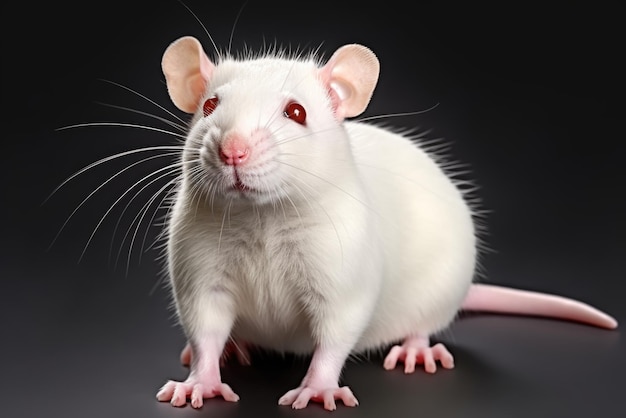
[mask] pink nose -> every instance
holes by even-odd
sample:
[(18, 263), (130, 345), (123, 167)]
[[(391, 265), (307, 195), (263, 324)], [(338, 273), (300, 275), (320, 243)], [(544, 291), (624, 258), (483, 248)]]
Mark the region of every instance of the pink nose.
[(230, 134), (225, 139), (221, 145), (219, 151), (219, 157), (225, 164), (234, 166), (243, 164), (248, 159), (249, 153), (248, 143), (240, 136), (236, 134)]

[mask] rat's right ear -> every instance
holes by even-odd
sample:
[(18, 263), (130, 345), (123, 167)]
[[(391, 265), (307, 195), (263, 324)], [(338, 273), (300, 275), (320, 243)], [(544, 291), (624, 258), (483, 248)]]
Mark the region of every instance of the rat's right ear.
[(321, 79), (326, 87), (331, 99), (336, 119), (340, 121), (347, 117), (357, 116), (365, 110), (370, 100), (378, 80), (380, 68), (379, 61), (373, 52), (367, 47), (356, 44), (350, 44), (339, 48), (319, 71)]
[(181, 110), (188, 113), (194, 113), (197, 109), (201, 99), (205, 93), (207, 85), (215, 67), (204, 51), (199, 41), (195, 37), (188, 36), (180, 38), (169, 45), (162, 58), (162, 69), (165, 76), (170, 97), (174, 104)]

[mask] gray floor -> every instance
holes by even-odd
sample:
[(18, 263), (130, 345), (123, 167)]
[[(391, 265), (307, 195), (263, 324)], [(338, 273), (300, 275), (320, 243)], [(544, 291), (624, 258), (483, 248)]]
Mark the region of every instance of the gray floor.
[[(159, 125), (152, 119), (95, 103), (102, 102), (168, 116), (144, 100), (99, 78), (130, 86), (171, 110), (159, 66), (164, 47), (179, 36), (191, 34), (203, 39), (207, 50), (211, 48), (199, 24), (178, 1), (158, 4), (109, 2), (101, 7), (48, 4), (33, 13), (25, 3), (5, 12), (34, 37), (30, 40), (4, 25), (3, 91), (5, 131), (2, 159), (4, 197), (0, 308), (3, 320), (1, 415), (8, 417), (176, 417), (329, 416), (318, 404), (299, 412), (276, 405), (279, 397), (298, 383), (306, 369), (306, 359), (255, 353), (252, 367), (228, 364), (222, 375), (242, 398), (237, 405), (211, 399), (201, 410), (175, 409), (154, 399), (155, 391), (169, 378), (185, 378), (186, 370), (177, 360), (185, 340), (171, 312), (156, 249), (140, 255), (137, 243), (131, 253), (122, 233), (112, 235), (117, 219), (123, 219), (119, 231), (126, 231), (138, 207), (131, 205), (124, 215), (119, 206), (107, 217), (78, 262), (92, 231), (104, 213), (139, 174), (134, 173), (96, 194), (74, 215), (51, 248), (46, 250), (67, 217), (93, 189), (123, 167), (113, 164), (76, 179), (45, 203), (46, 196), (65, 178), (93, 161), (134, 147), (165, 144), (170, 139), (147, 132), (125, 129), (54, 130), (69, 124), (96, 121), (114, 121)], [(233, 47), (277, 41), (314, 48), (322, 43), (327, 55), (342, 43), (361, 42), (377, 52), (382, 64), (381, 80), (366, 116), (439, 107), (422, 115), (386, 120), (395, 127), (417, 126), (451, 142), (454, 157), (470, 164), (485, 207), (493, 211), (488, 218), (489, 245), (497, 251), (484, 257), (484, 266), (490, 281), (582, 299), (606, 311), (626, 325), (625, 283), (626, 213), (622, 98), (616, 95), (618, 43), (611, 11), (579, 9), (519, 9), (513, 22), (510, 13), (487, 19), (486, 10), (420, 6), (412, 16), (391, 3), (377, 11), (361, 7), (356, 13), (340, 12), (320, 2), (303, 12), (287, 1), (264, 5), (252, 1), (245, 6), (234, 34)], [(384, 371), (377, 355), (348, 363), (343, 378), (361, 402), (357, 409), (340, 406), (333, 416), (392, 417), (619, 417), (626, 411), (626, 344), (621, 332), (547, 319), (473, 314), (463, 316), (440, 338), (456, 356), (456, 369), (431, 375)], [(240, 4), (217, 9), (205, 2), (186, 2), (225, 48)], [(160, 231), (156, 227), (147, 230), (148, 243)], [(274, 10), (294, 16), (283, 19)]]

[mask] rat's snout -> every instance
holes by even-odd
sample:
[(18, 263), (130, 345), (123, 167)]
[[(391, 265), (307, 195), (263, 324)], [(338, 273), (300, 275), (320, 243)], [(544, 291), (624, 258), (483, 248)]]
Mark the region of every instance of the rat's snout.
[(219, 156), (222, 162), (227, 165), (235, 166), (244, 164), (248, 160), (250, 152), (248, 141), (239, 134), (235, 132), (230, 132), (225, 137), (219, 148)]

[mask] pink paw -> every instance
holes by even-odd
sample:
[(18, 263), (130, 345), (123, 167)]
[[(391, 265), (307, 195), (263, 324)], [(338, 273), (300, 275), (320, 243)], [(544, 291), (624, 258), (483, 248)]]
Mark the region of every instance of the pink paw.
[(322, 402), (326, 410), (332, 411), (336, 409), (336, 405), (335, 400), (340, 399), (347, 406), (354, 407), (358, 405), (358, 401), (348, 386), (320, 389), (306, 386), (300, 387), (289, 391), (279, 399), (279, 405), (291, 405), (293, 409), (303, 409), (308, 405), (309, 401)]
[(404, 363), (404, 373), (414, 373), (416, 364), (423, 364), (426, 372), (431, 373), (435, 373), (437, 369), (436, 361), (439, 361), (444, 368), (449, 369), (454, 368), (454, 358), (442, 343), (429, 347), (428, 338), (416, 337), (412, 337), (406, 339), (401, 346), (397, 345), (392, 347), (385, 359), (383, 365), (386, 370), (394, 369), (399, 361)]
[(219, 382), (215, 384), (207, 384), (197, 383), (197, 381), (188, 379), (184, 382), (168, 381), (159, 391), (156, 396), (158, 401), (169, 402), (174, 406), (179, 407), (185, 406), (189, 397), (192, 408), (200, 408), (203, 404), (203, 399), (208, 398), (212, 398), (221, 395), (226, 401), (235, 402), (239, 401), (239, 396), (226, 384)]

